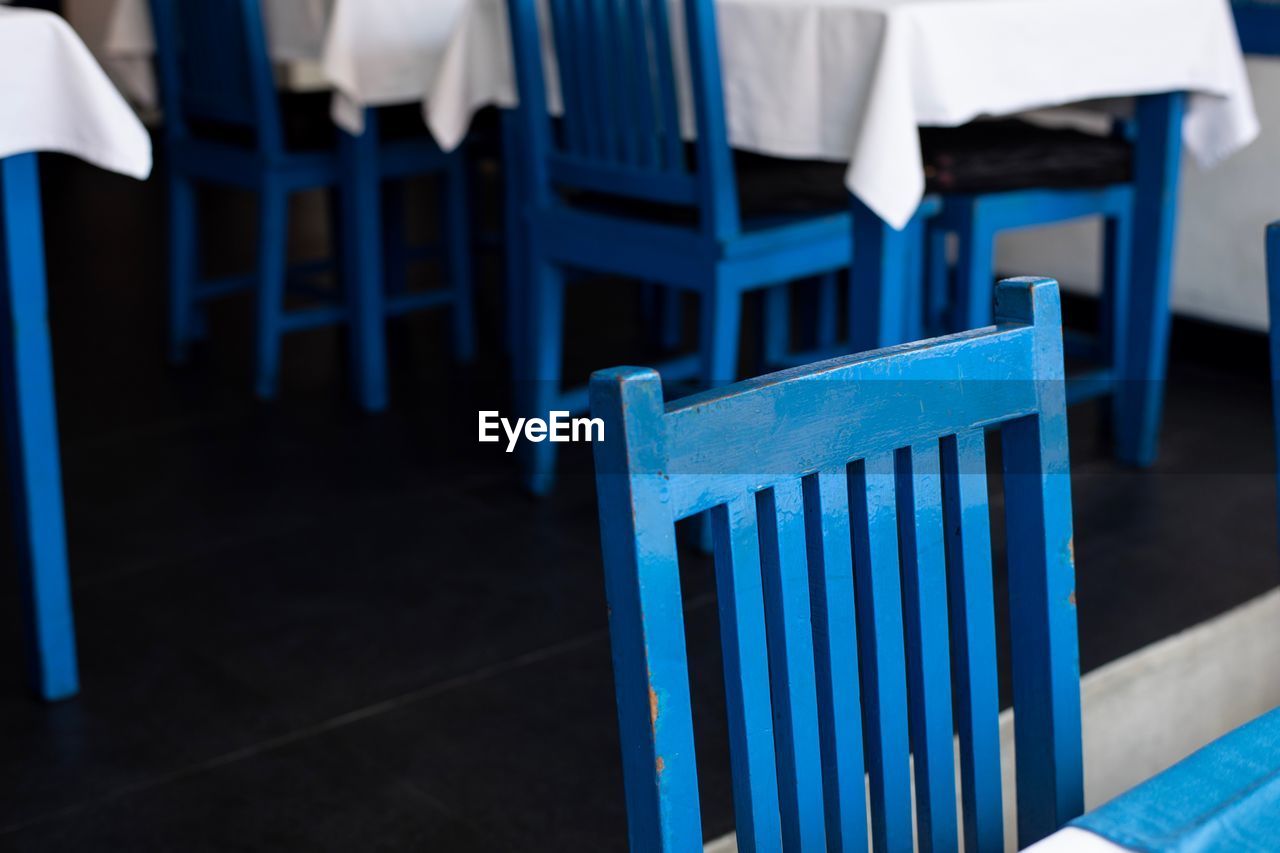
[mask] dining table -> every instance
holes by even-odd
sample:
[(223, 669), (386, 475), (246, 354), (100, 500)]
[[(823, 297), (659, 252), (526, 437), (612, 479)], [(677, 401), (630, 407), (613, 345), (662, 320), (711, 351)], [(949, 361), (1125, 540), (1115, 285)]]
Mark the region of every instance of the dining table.
[[(313, 88), (322, 86), (334, 89), (333, 116), (340, 128), (357, 133), (364, 127), (363, 111), (368, 108), (421, 102), (432, 85), (443, 54), (468, 0), (276, 0), (261, 0), (269, 53), (274, 63), (283, 70), (286, 87)], [(115, 61), (137, 60), (149, 65), (156, 51), (148, 0), (107, 0), (112, 4), (98, 50), (105, 58)], [(158, 107), (158, 87), (153, 73), (135, 76), (127, 94), (140, 106), (151, 109)]]
[[(1019, 115), (1070, 123), (1094, 127), (1118, 114), (1128, 119), (1134, 145), (1135, 204), (1129, 306), (1129, 351), (1115, 386), (1126, 434), (1116, 436), (1121, 458), (1149, 464), (1161, 411), (1170, 321), (1169, 306), (1180, 164), (1184, 148), (1206, 169), (1227, 158), (1257, 137), (1259, 127), (1229, 0), (714, 0), (729, 142), (737, 148), (782, 158), (845, 162), (845, 182), (852, 198), (856, 252), (850, 293), (860, 322), (849, 345), (858, 350), (898, 343), (884, 300), (906, 298), (917, 245), (904, 229), (922, 209), (926, 179), (919, 137), (920, 127), (955, 126), (986, 117)], [(282, 63), (311, 63), (314, 79), (334, 89), (332, 107), (351, 169), (372, 168), (377, 142), (362, 132), (367, 108), (416, 102), (441, 148), (460, 146), (477, 111), (517, 106), (505, 0), (262, 0), (273, 57)], [(113, 55), (147, 50), (146, 0), (116, 0), (106, 51)], [(693, 110), (680, 14), (672, 14), (672, 33), (684, 129), (691, 134)], [(508, 202), (517, 202), (520, 158), (506, 157)], [(548, 107), (559, 109), (558, 86), (548, 85)], [(549, 30), (544, 35), (551, 76), (554, 60)], [(520, 147), (507, 121), (506, 149)], [(372, 258), (361, 269), (378, 270), (381, 259)], [(510, 234), (509, 250), (517, 254), (518, 235)]]
[[(926, 179), (919, 128), (956, 126), (983, 118), (1015, 115), (1096, 130), (1124, 118), (1133, 141), (1134, 219), (1128, 302), (1128, 349), (1115, 379), (1119, 458), (1143, 466), (1155, 459), (1171, 316), (1169, 307), (1180, 167), (1184, 146), (1203, 168), (1212, 167), (1255, 140), (1260, 130), (1229, 0), (714, 0), (728, 136), (732, 147), (776, 157), (846, 163), (845, 183), (852, 197), (855, 255), (851, 273), (851, 315), (865, 318), (852, 329), (851, 349), (864, 350), (903, 342), (886, 300), (906, 300), (919, 242), (909, 233), (925, 198)], [(509, 109), (517, 105), (506, 0), (467, 0), (454, 25), (423, 99), (428, 125), (446, 150), (461, 143), (476, 111), (490, 104)], [(694, 115), (681, 16), (670, 15), (683, 130), (691, 135)], [(559, 110), (552, 36), (544, 25), (544, 63), (548, 68), (548, 109)]]
[(77, 157), (104, 169), (143, 180), (151, 171), (152, 155), (149, 135), (76, 34), (62, 18), (46, 11), (0, 7), (0, 313), (0, 387), (5, 413), (6, 448), (23, 603), (28, 671), (33, 690), (47, 701), (74, 696), (79, 684), (69, 578), (46, 290), (44, 228), (38, 172), (38, 152), (57, 152)]

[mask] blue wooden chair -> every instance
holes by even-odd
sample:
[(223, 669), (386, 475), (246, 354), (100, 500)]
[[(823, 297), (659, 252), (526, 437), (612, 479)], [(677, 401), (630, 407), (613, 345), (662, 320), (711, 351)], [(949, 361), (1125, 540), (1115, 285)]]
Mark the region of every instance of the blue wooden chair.
[(36, 153), (23, 153), (0, 159), (0, 394), (3, 400), (10, 499), (23, 608), (28, 677), (33, 691), (46, 700), (66, 699), (78, 693), (79, 681), (65, 537), (59, 451), (46, 297), (43, 230)]
[[(563, 103), (563, 120), (554, 124), (548, 112), (537, 7), (535, 0), (509, 0), (519, 104), (516, 140), (524, 154), (521, 190), (524, 218), (522, 239), (527, 279), (512, 289), (525, 299), (520, 365), (523, 414), (545, 417), (548, 410), (583, 410), (587, 401), (586, 388), (562, 389), (564, 270), (624, 276), (699, 295), (701, 310), (698, 355), (664, 366), (667, 379), (695, 377), (710, 386), (736, 377), (743, 293), (787, 281), (830, 273), (850, 265), (852, 240), (847, 195), (839, 178), (812, 186), (805, 180), (776, 182), (786, 191), (781, 204), (748, 186), (753, 174), (781, 168), (779, 160), (748, 169), (728, 147), (712, 0), (693, 0), (683, 3), (697, 140), (687, 145), (681, 130), (666, 3), (632, 0), (603, 4), (551, 0), (548, 8)], [(547, 491), (553, 482), (554, 444), (530, 445), (526, 483), (535, 494)]]
[[(266, 43), (260, 0), (151, 0), (166, 131), (170, 218), (171, 356), (179, 362), (203, 325), (202, 304), (238, 290), (254, 289), (257, 297), (257, 395), (269, 399), (277, 392), (281, 340), (289, 332), (350, 322), (362, 296), (350, 282), (365, 280), (344, 270), (348, 285), (344, 300), (310, 289), (321, 304), (286, 311), (286, 287), (318, 269), (315, 264), (289, 269), (287, 262), (288, 200), (291, 193), (313, 188), (341, 189), (367, 205), (378, 205), (380, 184), (418, 175), (438, 175), (443, 179), (449, 212), (443, 217), (450, 279), (448, 289), (409, 292), (401, 280), (387, 281), (386, 317), (441, 305), (453, 306), (454, 354), (463, 361), (474, 355), (465, 165), (461, 154), (445, 154), (425, 135), (380, 144), (375, 172), (351, 176), (342, 166), (332, 125), (324, 124), (331, 137), (318, 147), (295, 147), (289, 140)], [(200, 182), (252, 189), (260, 198), (258, 265), (254, 274), (213, 280), (200, 280), (195, 188)], [(385, 388), (385, 377), (360, 374), (385, 369), (385, 358), (363, 358), (358, 345), (352, 349), (357, 388)], [(360, 227), (359, 215), (342, 217), (342, 242), (380, 241), (364, 253), (383, 251), (382, 235)], [(379, 134), (376, 112), (370, 110), (365, 133)], [(390, 276), (402, 276), (404, 266), (389, 262)], [(303, 281), (295, 289), (308, 293)]]
[[(780, 372), (664, 405), (660, 374), (650, 369), (617, 368), (592, 375), (591, 412), (604, 421), (604, 440), (594, 446), (631, 845), (634, 850), (699, 850), (703, 842), (675, 523), (711, 511), (738, 846), (744, 850), (862, 850), (867, 838), (864, 772), (869, 770), (872, 838), (877, 852), (913, 849), (911, 753), (920, 849), (955, 849), (962, 831), (967, 850), (1003, 850), (995, 631), (984, 429), (1000, 429), (1009, 574), (1019, 844), (1034, 842), (1082, 812), (1083, 792), (1070, 487), (1059, 297), (1052, 280), (1019, 279), (1001, 283), (996, 294), (996, 326)], [(959, 731), (963, 827), (957, 827), (952, 733)]]
[[(1180, 126), (1183, 101), (1177, 95), (1139, 98), (1137, 120), (1117, 123), (1111, 138), (1094, 138), (1078, 132), (1048, 131), (1019, 122), (977, 123), (961, 128), (927, 128), (922, 134), (930, 189), (940, 194), (943, 210), (929, 222), (929, 271), (925, 312), (933, 333), (981, 328), (991, 323), (991, 297), (996, 278), (995, 249), (998, 233), (1096, 216), (1105, 222), (1101, 324), (1097, 336), (1067, 333), (1067, 356), (1087, 362), (1092, 367), (1072, 376), (1067, 390), (1070, 403), (1112, 395), (1117, 457), (1140, 466), (1155, 461), (1169, 326), (1167, 298), (1172, 231), (1172, 214), (1147, 215), (1145, 220), (1160, 223), (1161, 233), (1143, 246), (1133, 240), (1141, 203), (1165, 204), (1166, 193), (1138, 193), (1139, 184), (1175, 188), (1178, 157), (1136, 145), (1139, 123), (1155, 129)], [(946, 242), (948, 234), (956, 234), (959, 252), (954, 268), (947, 269)], [(1146, 288), (1155, 279), (1166, 288), (1164, 295), (1133, 289), (1135, 279)], [(860, 347), (897, 342), (884, 336), (874, 341), (864, 338), (854, 342)], [(1160, 275), (1136, 274), (1160, 265)], [(1176, 144), (1176, 130), (1159, 138)]]

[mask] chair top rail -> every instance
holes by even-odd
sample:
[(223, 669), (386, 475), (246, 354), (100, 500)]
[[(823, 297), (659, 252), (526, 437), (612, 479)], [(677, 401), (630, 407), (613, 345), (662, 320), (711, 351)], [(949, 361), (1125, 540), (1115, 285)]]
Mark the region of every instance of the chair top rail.
[[(1033, 415), (1042, 409), (1047, 382), (1061, 382), (1060, 313), (1056, 284), (1048, 279), (1024, 278), (1002, 282), (997, 291), (997, 325), (942, 338), (843, 357), (769, 375), (699, 394), (667, 405), (661, 417), (662, 452), (629, 459), (630, 476), (659, 475), (665, 479), (674, 518), (687, 517), (741, 495), (765, 489), (783, 481), (918, 442)], [(645, 368), (623, 367), (594, 373), (593, 386), (635, 382), (661, 382), (657, 372)]]

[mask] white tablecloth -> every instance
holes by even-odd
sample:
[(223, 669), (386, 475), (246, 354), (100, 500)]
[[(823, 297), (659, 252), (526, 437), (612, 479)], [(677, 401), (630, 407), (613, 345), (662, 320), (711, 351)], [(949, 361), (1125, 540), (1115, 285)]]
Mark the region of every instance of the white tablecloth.
[(141, 179), (148, 176), (153, 162), (149, 135), (76, 34), (61, 17), (41, 11), (0, 7), (0, 158), (31, 151), (55, 151), (74, 155), (102, 168)]
[[(318, 78), (335, 89), (334, 118), (344, 128), (358, 132), (362, 127), (363, 107), (420, 102), (433, 84), (435, 72), (467, 0), (264, 0), (263, 6), (269, 53), (275, 63), (313, 65)], [(147, 0), (116, 0), (100, 51), (104, 57), (116, 62), (151, 61), (156, 47)], [(127, 84), (130, 96), (145, 107), (157, 106), (156, 81), (148, 65), (142, 74), (132, 65)]]
[[(734, 146), (777, 156), (849, 162), (846, 182), (851, 191), (889, 223), (901, 228), (914, 212), (925, 190), (917, 127), (960, 125), (983, 115), (1003, 115), (1090, 99), (1184, 90), (1192, 92), (1183, 130), (1184, 142), (1202, 165), (1212, 165), (1255, 139), (1258, 125), (1228, 0), (716, 0), (729, 138)], [(511, 107), (515, 101), (505, 0), (467, 0), (427, 97), (428, 123), (443, 147), (459, 144), (476, 109), (488, 104)], [(673, 14), (673, 31), (683, 18)]]
[(335, 0), (321, 63), (324, 77), (339, 93), (334, 105), (334, 119), (347, 130), (358, 131), (362, 126), (361, 107), (420, 102), (432, 87), (446, 48), (468, 0)]
[[(130, 63), (128, 74), (122, 82), (127, 86), (127, 93), (141, 106), (153, 108), (158, 105), (157, 87), (152, 62), (156, 50), (148, 0), (107, 0), (113, 4), (99, 50), (105, 61), (116, 63)], [(278, 63), (315, 61), (322, 52), (333, 0), (263, 0), (264, 21), (271, 58)]]

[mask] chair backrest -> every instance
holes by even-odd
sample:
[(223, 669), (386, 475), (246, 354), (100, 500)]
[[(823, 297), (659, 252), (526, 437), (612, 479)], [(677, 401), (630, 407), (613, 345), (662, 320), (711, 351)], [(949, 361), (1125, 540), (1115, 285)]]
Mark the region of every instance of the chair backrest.
[(277, 151), (281, 145), (280, 118), (272, 67), (268, 52), (260, 0), (151, 0), (157, 68), (167, 131), (172, 136), (186, 135), (192, 122), (205, 122), (254, 132), (258, 147)]
[[(727, 143), (713, 0), (683, 0), (683, 18), (676, 0), (508, 0), (522, 127), (529, 156), (529, 193), (535, 203), (547, 200), (554, 186), (697, 209), (702, 230), (719, 238), (736, 233), (740, 225), (731, 153)], [(681, 131), (681, 69), (687, 68), (696, 126), (695, 158), (690, 163)], [(554, 129), (547, 108), (548, 79), (562, 110), (563, 123)], [(556, 63), (554, 76), (543, 73), (544, 44), (549, 44)]]
[(912, 753), (920, 849), (954, 849), (958, 840), (952, 731), (959, 732), (964, 837), (967, 850), (1003, 850), (996, 646), (984, 430), (1001, 430), (1010, 604), (1019, 840), (1024, 845), (1057, 829), (1084, 808), (1070, 491), (1059, 296), (1052, 280), (1016, 279), (998, 285), (997, 326), (806, 366), (663, 405), (659, 375), (644, 368), (621, 368), (595, 373), (591, 383), (592, 413), (604, 420), (604, 440), (594, 446), (631, 842), (634, 850), (700, 849), (702, 837), (675, 521), (711, 511), (738, 845), (743, 850), (861, 849), (867, 844), (864, 770), (869, 771), (872, 839), (876, 850), (912, 850)]

